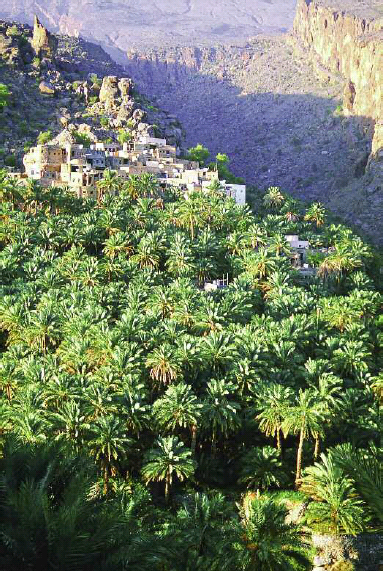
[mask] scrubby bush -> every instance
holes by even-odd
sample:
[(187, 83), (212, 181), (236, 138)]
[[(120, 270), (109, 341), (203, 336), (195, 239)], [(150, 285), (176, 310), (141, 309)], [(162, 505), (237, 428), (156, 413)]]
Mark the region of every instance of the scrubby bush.
[(0, 112), (8, 104), (9, 100), (11, 94), (8, 87), (4, 84), (0, 82)]
[(339, 561), (334, 564), (331, 568), (330, 571), (352, 571), (356, 570), (354, 565), (351, 561), (347, 561), (343, 560), (344, 561)]
[(102, 127), (108, 127), (109, 125), (109, 120), (106, 116), (102, 116), (100, 119), (100, 123)]
[(50, 130), (44, 132), (40, 132), (37, 138), (37, 142), (39, 145), (43, 145), (49, 142), (52, 138), (52, 131)]
[(132, 136), (130, 132), (126, 130), (122, 129), (119, 130), (118, 139), (119, 143), (122, 144), (129, 142), (132, 138)]
[(9, 155), (5, 158), (4, 163), (5, 165), (9, 167), (16, 167), (16, 156), (14, 155)]
[(91, 143), (91, 140), (89, 136), (85, 133), (81, 133), (77, 131), (73, 132), (73, 135), (77, 144), (81, 144), (85, 146), (85, 147), (89, 147)]

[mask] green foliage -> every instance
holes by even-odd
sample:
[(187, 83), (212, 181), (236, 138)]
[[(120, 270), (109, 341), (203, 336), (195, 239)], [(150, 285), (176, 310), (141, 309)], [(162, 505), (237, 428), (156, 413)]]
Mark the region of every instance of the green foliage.
[(24, 144), (23, 151), (24, 149), (24, 153), (28, 153), (29, 151), (33, 146), (33, 142), (32, 141), (28, 141)]
[(108, 117), (104, 116), (103, 115), (100, 119), (100, 123), (102, 127), (108, 127), (109, 125), (109, 121)]
[[(235, 547), (237, 552), (234, 560), (228, 562), (231, 567), (245, 571), (261, 571), (265, 570), (276, 571), (288, 571), (310, 569), (311, 563), (304, 550), (304, 540), (300, 534), (299, 526), (285, 523), (287, 512), (285, 507), (276, 503), (269, 497), (253, 498), (243, 509), (241, 526), (238, 530), (238, 539)], [(236, 566), (232, 565), (235, 560)]]
[(201, 144), (197, 144), (196, 146), (189, 149), (188, 150), (188, 159), (192, 161), (196, 161), (197, 162), (202, 166), (206, 163), (206, 161), (210, 154), (209, 150)]
[(4, 160), (4, 164), (9, 167), (16, 167), (17, 161), (16, 156), (14, 155), (7, 155)]
[(153, 448), (148, 451), (142, 471), (143, 476), (146, 481), (165, 481), (165, 497), (168, 501), (171, 486), (175, 477), (182, 482), (185, 478), (189, 478), (193, 475), (195, 467), (194, 461), (191, 458), (191, 452), (179, 441), (177, 437), (170, 436), (164, 438), (160, 437)]
[(0, 111), (2, 111), (4, 107), (8, 105), (9, 99), (11, 95), (8, 86), (2, 83), (0, 83)]
[[(39, 567), (60, 569), (59, 557), (65, 547), (80, 554), (86, 539), (85, 564), (69, 563), (65, 553), (61, 565), (70, 568), (144, 571), (260, 569), (284, 570), (305, 568), (307, 554), (301, 529), (285, 523), (286, 508), (307, 500), (310, 529), (326, 529), (338, 533), (380, 529), (381, 521), (381, 386), (382, 349), (381, 296), (374, 280), (376, 263), (367, 245), (346, 227), (304, 218), (309, 210), (274, 187), (257, 200), (256, 214), (226, 199), (218, 189), (184, 196), (165, 190), (149, 175), (121, 179), (107, 168), (92, 199), (79, 199), (63, 188), (43, 188), (34, 180), (18, 182), (0, 170), (1, 220), (0, 361), (0, 472), (6, 488), (0, 486), (0, 569), (36, 568), (36, 554), (51, 538)], [(319, 274), (308, 283), (296, 277), (285, 236), (294, 233), (324, 251)], [(203, 284), (224, 278), (229, 283), (206, 292)], [(29, 453), (14, 470), (9, 465), (18, 458), (15, 447)], [(237, 513), (244, 487), (267, 491), (261, 496), (249, 491)], [(42, 462), (47, 444), (57, 461)], [(35, 475), (32, 457), (42, 466)], [(267, 488), (285, 487), (269, 496)], [(292, 491), (299, 485), (305, 493)]]
[(13, 26), (8, 27), (6, 31), (6, 35), (10, 37), (15, 37), (19, 35), (21, 33), (16, 25), (11, 25)]
[(313, 466), (306, 469), (302, 484), (302, 489), (317, 501), (309, 505), (306, 515), (309, 526), (318, 525), (321, 531), (339, 534), (345, 533), (352, 534), (362, 531), (367, 521), (362, 502), (357, 496), (351, 480), (347, 478), (343, 471), (335, 461), (332, 455), (327, 456), (321, 455), (322, 464), (317, 463)]
[(84, 147), (89, 147), (91, 143), (91, 138), (85, 133), (81, 133), (77, 131), (75, 131), (72, 133), (76, 143), (84, 145)]
[(246, 483), (248, 488), (266, 490), (272, 487), (279, 487), (283, 478), (281, 471), (282, 465), (279, 452), (269, 445), (264, 447), (254, 448), (245, 454), (242, 459), (243, 468), (242, 468), (240, 480), (241, 483)]
[(118, 140), (121, 145), (128, 142), (132, 139), (132, 134), (128, 131), (124, 129), (120, 129), (118, 133)]
[(228, 183), (235, 184), (245, 184), (244, 178), (237, 177), (231, 173), (228, 167), (229, 159), (226, 154), (218, 153), (216, 157), (216, 162), (210, 164), (210, 168), (216, 167), (218, 171), (220, 180), (224, 180)]
[(95, 85), (101, 88), (102, 80), (101, 78), (98, 78), (97, 74), (93, 73), (89, 76), (90, 81)]
[(355, 567), (353, 563), (350, 561), (342, 560), (344, 561), (339, 561), (335, 563), (331, 567), (330, 571), (355, 571)]
[(47, 130), (49, 131), (41, 132), (40, 132), (37, 138), (37, 143), (40, 145), (44, 145), (48, 143), (48, 142), (52, 140), (53, 135), (51, 130)]

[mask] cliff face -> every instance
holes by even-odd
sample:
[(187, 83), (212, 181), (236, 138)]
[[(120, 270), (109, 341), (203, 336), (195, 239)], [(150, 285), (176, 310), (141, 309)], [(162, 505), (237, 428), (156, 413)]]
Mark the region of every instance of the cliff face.
[(373, 0), (362, 0), (358, 3), (347, 0), (298, 0), (292, 36), (293, 42), (300, 53), (304, 53), (318, 73), (330, 81), (335, 77), (344, 81), (343, 104), (343, 115), (357, 119), (365, 132), (369, 132), (371, 142), (370, 153), (363, 176), (350, 182), (346, 186), (337, 188), (328, 201), (331, 208), (350, 222), (355, 223), (378, 242), (383, 243), (383, 46), (383, 16), (380, 2)]
[(345, 79), (344, 102), (344, 113), (361, 116), (378, 122), (383, 116), (383, 17), (379, 17), (379, 12), (372, 7), (361, 12), (357, 10), (347, 9), (347, 1), (340, 3), (335, 0), (328, 2), (321, 0), (298, 0), (297, 11), (293, 29), (293, 35), (296, 42), (307, 51), (312, 62), (317, 68), (329, 70), (333, 74), (340, 74)]

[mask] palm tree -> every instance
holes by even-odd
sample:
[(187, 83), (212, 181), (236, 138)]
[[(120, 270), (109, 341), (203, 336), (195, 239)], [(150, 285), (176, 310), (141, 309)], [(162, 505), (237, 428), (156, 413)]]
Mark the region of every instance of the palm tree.
[(175, 477), (182, 481), (193, 476), (195, 468), (195, 464), (191, 457), (191, 451), (185, 447), (183, 443), (179, 441), (178, 437), (172, 436), (160, 437), (155, 441), (155, 446), (148, 451), (145, 457), (145, 462), (142, 471), (143, 477), (147, 482), (154, 481), (165, 481), (165, 498), (168, 503), (171, 486)]
[(194, 260), (189, 241), (185, 239), (183, 235), (176, 233), (172, 242), (168, 254), (168, 259), (166, 265), (169, 272), (176, 277), (187, 276), (191, 276), (194, 268)]
[(216, 448), (217, 438), (219, 434), (226, 436), (230, 432), (236, 429), (240, 425), (239, 415), (240, 405), (231, 398), (234, 392), (234, 387), (224, 381), (213, 380), (208, 383), (206, 395), (203, 401), (202, 416), (202, 423), (204, 428), (211, 433), (212, 453), (215, 454)]
[(181, 371), (180, 366), (180, 361), (178, 356), (171, 347), (170, 345), (162, 345), (154, 349), (148, 356), (146, 361), (146, 365), (150, 370), (150, 374), (151, 378), (161, 384), (167, 385), (177, 379)]
[(113, 261), (120, 253), (124, 253), (126, 255), (132, 253), (133, 248), (129, 241), (127, 233), (123, 232), (116, 232), (111, 235), (105, 242), (103, 251), (105, 255)]
[(51, 422), (52, 422), (55, 435), (55, 440), (59, 442), (64, 442), (68, 447), (78, 451), (83, 444), (86, 435), (90, 428), (89, 420), (79, 402), (73, 399), (62, 403), (58, 411), (51, 414)]
[(201, 344), (201, 356), (204, 361), (206, 366), (215, 374), (221, 374), (227, 372), (231, 365), (239, 355), (237, 347), (232, 336), (222, 333), (214, 331), (204, 338)]
[(59, 338), (59, 322), (53, 311), (53, 307), (43, 306), (40, 310), (36, 310), (30, 313), (30, 321), (25, 332), (26, 338), (32, 347), (36, 347), (45, 353), (50, 344), (56, 344)]
[(93, 483), (92, 467), (86, 459), (63, 456), (55, 448), (27, 447), (15, 449), (7, 448), (1, 474), (0, 528), (0, 568), (15, 571), (26, 569), (33, 571), (68, 571), (84, 571), (90, 569), (121, 569), (130, 555), (130, 542), (142, 557), (140, 543), (144, 538), (143, 530), (135, 522), (137, 517), (133, 509), (131, 516), (113, 501), (101, 502), (90, 493)]
[(260, 400), (257, 404), (257, 409), (260, 410), (256, 418), (259, 422), (259, 427), (266, 436), (270, 436), (271, 435), (277, 439), (277, 447), (280, 452), (282, 448), (281, 443), (281, 438), (282, 424), (286, 413), (286, 409), (291, 406), (293, 394), (292, 389), (283, 386), (279, 384), (268, 384), (260, 395)]
[(196, 446), (197, 429), (201, 416), (201, 412), (202, 404), (198, 402), (198, 399), (189, 386), (183, 383), (177, 385), (168, 387), (163, 397), (155, 402), (153, 408), (154, 416), (160, 429), (173, 432), (177, 429), (190, 428), (192, 436), (191, 449), (194, 456)]
[(178, 223), (181, 227), (188, 228), (192, 241), (194, 241), (195, 233), (195, 229), (200, 225), (201, 221), (201, 211), (202, 209), (201, 196), (198, 192), (193, 192), (195, 193), (189, 194), (188, 198), (182, 201), (179, 206), (177, 219)]
[(270, 240), (270, 244), (269, 245), (268, 250), (275, 253), (277, 256), (281, 256), (281, 254), (287, 255), (291, 253), (291, 248), (284, 235), (280, 231), (279, 233), (274, 234)]
[(299, 442), (297, 451), (296, 472), (295, 483), (298, 488), (301, 477), (303, 445), (309, 434), (315, 438), (317, 434), (322, 432), (322, 417), (315, 394), (309, 390), (300, 390), (295, 402), (286, 409), (285, 416), (282, 427), (285, 437), (291, 432), (294, 434), (299, 434)]
[(249, 244), (254, 249), (260, 246), (265, 246), (267, 241), (267, 236), (264, 228), (257, 224), (252, 224), (248, 229), (246, 233), (246, 238)]
[(174, 567), (188, 571), (203, 571), (209, 569), (218, 569), (222, 564), (226, 555), (225, 543), (229, 541), (231, 531), (230, 526), (231, 509), (222, 493), (207, 494), (198, 492), (183, 498), (181, 506), (170, 525), (168, 533), (177, 540), (177, 559)]
[(365, 517), (362, 501), (356, 497), (356, 493), (351, 481), (345, 475), (342, 469), (336, 463), (331, 454), (327, 457), (322, 453), (321, 458), (322, 463), (317, 463), (305, 470), (305, 475), (302, 480), (302, 491), (311, 496), (316, 502), (310, 505), (306, 515), (309, 525), (317, 523), (338, 535), (342, 533), (355, 534), (363, 530)]
[(321, 203), (317, 202), (313, 203), (307, 211), (305, 216), (304, 219), (308, 221), (314, 222), (316, 225), (318, 227), (323, 225), (325, 221), (325, 209)]
[(285, 198), (278, 187), (269, 187), (266, 193), (263, 198), (263, 199), (265, 206), (272, 208), (277, 208), (281, 206), (285, 200)]
[(268, 276), (273, 273), (276, 269), (276, 261), (269, 250), (265, 248), (261, 248), (255, 253), (249, 253), (245, 252), (243, 256), (243, 264), (246, 272), (247, 272), (256, 279), (260, 280), (264, 280)]
[(247, 487), (256, 489), (265, 490), (271, 486), (275, 486), (279, 487), (282, 481), (280, 453), (272, 447), (268, 446), (257, 447), (244, 454), (241, 460), (242, 467), (239, 482), (247, 484)]
[(126, 448), (133, 442), (128, 438), (124, 428), (120, 419), (112, 416), (102, 416), (92, 423), (90, 431), (92, 436), (88, 443), (90, 453), (100, 465), (104, 482), (104, 494), (107, 494), (109, 487), (109, 479), (116, 474), (119, 459), (126, 456)]
[(256, 497), (251, 499), (241, 511), (241, 522), (237, 529), (237, 538), (235, 544), (235, 555), (233, 559), (228, 558), (224, 569), (237, 569), (243, 571), (288, 571), (310, 569), (312, 565), (305, 552), (306, 544), (298, 525), (286, 523), (287, 510), (285, 506), (279, 504), (267, 497)]
[(355, 488), (369, 508), (375, 519), (381, 525), (383, 521), (383, 461), (381, 449), (370, 443), (369, 447), (364, 447), (360, 449), (356, 449), (348, 443), (331, 448), (331, 456), (334, 461), (352, 481)]
[(109, 169), (106, 169), (103, 174), (103, 178), (97, 182), (98, 196), (97, 201), (100, 206), (104, 201), (105, 195), (106, 193), (114, 195), (118, 193), (121, 188), (121, 179), (118, 177), (117, 172)]

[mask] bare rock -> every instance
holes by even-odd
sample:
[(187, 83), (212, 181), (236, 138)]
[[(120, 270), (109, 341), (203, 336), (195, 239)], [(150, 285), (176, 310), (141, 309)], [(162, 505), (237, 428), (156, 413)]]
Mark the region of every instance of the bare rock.
[(39, 87), (40, 92), (44, 94), (50, 95), (54, 95), (56, 91), (55, 92), (55, 87), (49, 82), (44, 80), (40, 82)]
[(121, 78), (118, 84), (119, 89), (122, 97), (125, 97), (130, 95), (133, 84), (132, 80), (129, 78)]
[(119, 95), (118, 78), (115, 76), (106, 76), (103, 80), (100, 92), (99, 98), (101, 103), (103, 103), (106, 109), (110, 109), (114, 107), (117, 99)]
[(314, 561), (313, 562), (315, 567), (323, 567), (331, 563), (331, 558), (327, 556), (319, 555), (318, 555), (314, 557)]
[(34, 26), (32, 42), (32, 47), (37, 57), (41, 59), (45, 58), (48, 59), (53, 59), (56, 54), (58, 45), (58, 41), (56, 37), (51, 34), (40, 22), (35, 14), (34, 21)]

